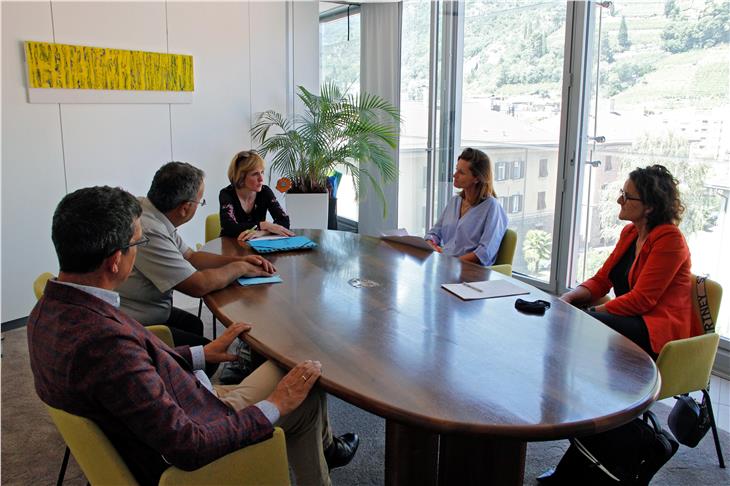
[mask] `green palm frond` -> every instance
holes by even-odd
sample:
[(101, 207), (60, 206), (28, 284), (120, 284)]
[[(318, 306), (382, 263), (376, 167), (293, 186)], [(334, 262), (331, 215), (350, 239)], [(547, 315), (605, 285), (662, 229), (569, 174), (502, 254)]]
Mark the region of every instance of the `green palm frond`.
[(364, 193), (367, 186), (372, 186), (384, 207), (384, 218), (386, 214), (385, 198), (379, 182), (389, 183), (397, 179), (397, 169), (389, 150), (397, 147), (398, 128), (401, 121), (399, 109), (380, 97), (364, 93), (357, 95), (345, 94), (333, 83), (325, 83), (317, 95), (299, 85), (298, 96), (305, 108), (304, 112), (290, 119), (272, 110), (261, 113), (251, 129), (252, 137), (262, 155), (273, 154), (271, 169), (291, 179), (293, 192), (322, 192), (326, 190), (327, 177), (339, 164), (343, 165), (347, 174), (352, 177), (357, 197)]

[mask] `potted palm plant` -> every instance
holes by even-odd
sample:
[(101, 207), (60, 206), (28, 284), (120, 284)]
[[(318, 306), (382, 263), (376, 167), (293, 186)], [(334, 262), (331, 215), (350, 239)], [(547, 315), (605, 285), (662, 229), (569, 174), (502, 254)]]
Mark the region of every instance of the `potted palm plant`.
[[(298, 96), (305, 108), (304, 112), (290, 119), (273, 110), (261, 113), (251, 129), (252, 140), (259, 145), (258, 150), (261, 155), (273, 154), (269, 171), (275, 171), (284, 177), (276, 187), (286, 190), (285, 201), (294, 227), (313, 227), (326, 228), (328, 196), (328, 178), (336, 168), (344, 168), (345, 174), (352, 177), (357, 199), (362, 196), (370, 185), (382, 203), (384, 218), (387, 213), (385, 198), (380, 184), (395, 181), (398, 170), (388, 148), (396, 148), (400, 116), (396, 107), (380, 97), (364, 93), (357, 95), (345, 94), (333, 83), (325, 83), (317, 96), (299, 85)], [(310, 199), (319, 199), (319, 209), (313, 209), (304, 202), (295, 200), (305, 195)], [(325, 224), (299, 223), (314, 216)], [(305, 213), (298, 217), (297, 209)]]

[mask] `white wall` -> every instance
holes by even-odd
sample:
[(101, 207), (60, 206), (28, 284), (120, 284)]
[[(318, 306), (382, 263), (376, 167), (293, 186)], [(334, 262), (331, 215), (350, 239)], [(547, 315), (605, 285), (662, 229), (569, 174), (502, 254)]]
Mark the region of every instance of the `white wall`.
[[(293, 83), (318, 89), (318, 11), (316, 2), (292, 5), (288, 2), (73, 2), (2, 2), (2, 323), (28, 314), (35, 301), (30, 284), (39, 273), (59, 270), (50, 238), (51, 217), (56, 204), (66, 192), (92, 185), (118, 185), (135, 194), (145, 194), (155, 170), (168, 160), (189, 161), (207, 172), (205, 197), (209, 203), (180, 232), (190, 245), (203, 241), (204, 216), (218, 211), (217, 193), (227, 182), (225, 174), (228, 162), (236, 151), (251, 147), (249, 131), (254, 114), (270, 108), (286, 113)], [(27, 104), (22, 42), (26, 40), (33, 40), (194, 55), (195, 89), (193, 104)]]

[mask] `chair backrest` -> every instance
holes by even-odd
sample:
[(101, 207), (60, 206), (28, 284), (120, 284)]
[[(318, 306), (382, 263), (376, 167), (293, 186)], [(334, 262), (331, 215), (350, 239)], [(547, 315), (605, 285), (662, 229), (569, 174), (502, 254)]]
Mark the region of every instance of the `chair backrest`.
[(138, 483), (119, 454), (103, 432), (93, 421), (46, 405), (52, 419), (82, 470), (89, 483), (102, 485), (111, 484), (137, 485)]
[[(717, 333), (711, 330), (705, 334), (689, 338), (672, 341), (665, 344), (658, 357), (656, 363), (662, 378), (662, 385), (659, 395), (658, 400), (685, 393), (705, 389), (708, 385), (720, 337)], [(719, 283), (705, 278), (704, 285), (708, 308), (713, 323), (717, 322), (722, 295), (722, 288)], [(693, 305), (702, 323), (703, 319), (697, 299), (696, 277), (692, 274), (692, 293)]]
[(173, 336), (169, 327), (165, 325), (151, 325), (145, 327), (154, 334), (161, 340), (170, 347), (175, 347)]
[(494, 265), (501, 265), (508, 264), (512, 266), (518, 238), (517, 233), (511, 229), (507, 229), (504, 235), (499, 248)]
[(656, 363), (662, 379), (662, 384), (658, 399), (660, 400), (677, 395), (705, 389), (708, 385), (720, 337), (717, 333), (709, 333), (703, 335), (672, 341), (665, 344), (660, 353)]
[(205, 226), (205, 239), (206, 243), (210, 241), (219, 237), (221, 230), (220, 215), (216, 213), (217, 214), (211, 214), (206, 217)]
[(38, 276), (35, 280), (33, 284), (33, 289), (36, 299), (39, 300), (42, 296), (47, 282), (51, 279), (55, 278), (55, 275), (49, 272), (45, 272)]
[[(696, 275), (692, 275), (692, 300), (693, 306), (700, 319), (700, 323), (704, 326), (704, 332), (714, 332), (715, 326), (717, 322), (723, 291), (722, 286), (717, 282), (706, 277), (700, 285), (700, 290), (698, 288)], [(703, 292), (706, 299), (706, 307), (709, 311), (709, 315), (704, 315), (698, 301), (698, 293), (700, 293), (701, 301)]]

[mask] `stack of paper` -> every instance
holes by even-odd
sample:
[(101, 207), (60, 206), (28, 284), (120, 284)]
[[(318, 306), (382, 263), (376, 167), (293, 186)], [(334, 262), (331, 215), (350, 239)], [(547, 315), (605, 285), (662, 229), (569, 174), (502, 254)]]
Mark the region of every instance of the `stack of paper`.
[(526, 294), (530, 294), (528, 291), (506, 280), (492, 280), (488, 281), (469, 282), (452, 284), (441, 284), (442, 288), (452, 293), (465, 300), (483, 299)]
[(381, 233), (381, 239), (387, 240), (431, 251), (435, 251), (424, 239), (420, 237), (408, 235), (407, 230), (401, 228), (399, 229), (385, 231)]

